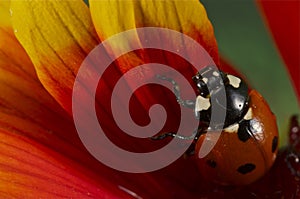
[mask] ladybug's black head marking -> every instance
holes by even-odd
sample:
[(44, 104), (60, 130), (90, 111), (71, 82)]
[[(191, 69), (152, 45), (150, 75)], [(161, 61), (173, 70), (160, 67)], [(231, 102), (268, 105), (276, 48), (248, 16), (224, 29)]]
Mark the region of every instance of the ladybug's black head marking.
[(214, 67), (208, 66), (201, 70), (192, 78), (196, 85), (201, 96), (206, 97), (207, 97), (213, 92), (217, 92), (218, 89), (224, 85), (225, 74), (221, 71), (215, 69)]
[[(211, 66), (208, 66), (198, 72), (193, 78), (194, 83), (195, 83), (199, 93), (199, 95), (210, 100), (210, 104), (216, 105), (214, 108), (218, 110), (226, 109), (226, 116), (225, 121), (224, 128), (241, 120), (246, 113), (247, 112), (249, 103), (248, 88), (247, 84), (240, 78), (232, 75), (227, 74)], [(205, 123), (209, 123), (211, 118), (211, 107), (206, 110), (195, 110), (196, 117)], [(225, 89), (226, 97), (226, 104), (222, 104), (223, 91), (222, 89)], [(216, 123), (215, 126), (221, 125)], [(211, 102), (212, 99), (215, 102)]]
[(246, 113), (248, 109), (249, 105), (248, 87), (246, 83), (245, 82), (241, 80), (241, 81), (238, 88), (236, 88), (229, 84), (225, 84), (225, 88), (227, 101), (227, 111), (226, 115), (225, 126), (232, 124), (239, 121)]
[(238, 135), (239, 140), (243, 142), (245, 142), (249, 139), (250, 139), (252, 132), (251, 134), (250, 126), (250, 122), (249, 120), (245, 120), (241, 122), (240, 122), (237, 135)]
[[(262, 132), (261, 126), (259, 122), (255, 119), (251, 119), (249, 120), (243, 120), (239, 123), (238, 136), (239, 140), (243, 142), (245, 142), (252, 137), (253, 137), (256, 139), (255, 135)], [(274, 145), (277, 146), (276, 139), (273, 139)], [(272, 147), (273, 149), (273, 146)]]

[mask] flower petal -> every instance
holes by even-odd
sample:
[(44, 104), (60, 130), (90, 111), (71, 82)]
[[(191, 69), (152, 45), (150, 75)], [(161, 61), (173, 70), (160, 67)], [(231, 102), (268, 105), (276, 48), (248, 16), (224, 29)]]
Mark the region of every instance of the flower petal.
[[(0, 24), (0, 29), (0, 113), (0, 129), (8, 130), (20, 134), (28, 136), (54, 148), (59, 149), (67, 153), (72, 154), (64, 145), (67, 143), (80, 143), (78, 137), (76, 140), (76, 132), (69, 117), (64, 111), (48, 93), (40, 83), (37, 77), (33, 66), (29, 58), (23, 48), (17, 41), (9, 24), (5, 25)], [(62, 142), (62, 140), (67, 140), (67, 142)], [(1, 10), (4, 7), (0, 6)]]
[[(208, 18), (205, 10), (202, 4), (198, 1), (124, 1), (120, 0), (108, 1), (94, 1), (89, 1), (93, 21), (99, 37), (103, 41), (116, 34), (132, 29), (146, 27), (155, 27), (171, 29), (182, 33), (191, 37), (203, 46), (211, 55), (216, 63), (219, 63), (216, 41), (213, 32), (213, 28)], [(111, 46), (106, 46), (106, 50), (111, 57), (115, 58), (114, 66), (110, 67), (109, 72), (101, 77), (105, 83), (99, 85), (97, 99), (103, 110), (111, 107), (110, 102), (111, 92), (115, 85), (118, 79), (122, 77), (124, 73), (135, 67), (136, 71), (127, 78), (128, 90), (132, 89), (137, 83), (137, 80), (144, 80), (155, 79), (155, 75), (159, 74), (169, 76), (168, 72), (152, 67), (136, 67), (144, 64), (153, 63), (160, 63), (175, 69), (189, 81), (192, 82), (192, 77), (196, 72), (194, 67), (181, 57), (160, 49), (146, 49), (140, 42), (143, 35), (138, 33), (132, 37), (120, 41), (118, 40), (112, 41)], [(146, 125), (149, 122), (148, 111), (151, 106), (156, 103), (163, 104), (168, 113), (168, 119), (166, 126), (162, 131), (169, 131), (176, 128), (178, 122), (177, 112), (178, 105), (172, 93), (168, 92), (164, 89), (153, 86), (145, 86), (134, 93), (134, 102), (130, 104), (130, 112), (137, 124), (142, 124)], [(110, 128), (117, 140), (122, 140), (123, 144), (134, 147), (138, 146), (145, 147), (145, 144), (127, 144), (126, 138), (120, 139), (119, 130), (113, 130), (115, 125), (110, 115), (110, 109), (108, 113), (99, 112), (99, 115), (105, 115), (101, 121)], [(172, 42), (178, 44), (178, 40), (172, 40), (172, 35), (166, 35), (157, 31), (153, 38), (158, 38), (163, 43), (168, 43), (163, 40), (168, 39), (172, 46)], [(181, 86), (182, 96), (191, 96), (193, 92)], [(114, 50), (118, 51), (120, 50), (131, 51), (121, 56), (117, 56)], [(139, 50), (132, 51), (132, 47), (137, 43)], [(183, 85), (176, 76), (171, 76), (181, 85)], [(183, 45), (183, 49), (190, 47)], [(122, 99), (122, 93), (118, 96)], [(198, 58), (199, 54), (193, 56)]]
[(88, 171), (79, 166), (75, 163), (44, 147), (32, 141), (21, 136), (0, 130), (0, 192), (0, 197), (27, 198), (111, 198), (118, 198), (123, 197), (128, 198), (127, 194), (123, 193), (115, 187), (114, 191), (112, 187), (109, 192), (105, 191), (105, 181), (100, 184), (88, 178)]
[(16, 0), (11, 2), (12, 21), (16, 36), (28, 54), (34, 65), (37, 71), (38, 76), (44, 86), (59, 103), (71, 114), (71, 94), (74, 80), (78, 69), (81, 63), (86, 56), (95, 46), (98, 42), (97, 36), (93, 28), (88, 9), (82, 0), (68, 1), (41, 1), (37, 0), (31, 1), (20, 1)]
[(218, 51), (216, 42), (213, 31), (213, 27), (208, 19), (206, 12), (202, 4), (198, 0), (188, 1), (179, 1), (175, 0), (169, 1), (142, 0), (138, 1), (133, 0), (129, 1), (116, 0), (112, 1), (102, 1), (92, 0), (89, 1), (91, 10), (92, 18), (98, 34), (102, 41), (113, 35), (130, 29), (142, 27), (158, 27), (167, 28), (178, 31), (191, 37), (200, 43), (210, 54), (214, 59), (217, 64), (218, 62)]
[(1, 27), (7, 27), (11, 26), (10, 16), (9, 9), (10, 5), (10, 1), (8, 0), (3, 0), (1, 1), (0, 2), (0, 20), (1, 18), (0, 23)]
[[(70, 183), (70, 184), (60, 182), (65, 175), (81, 181), (81, 177), (76, 170), (80, 167), (74, 165), (80, 164), (83, 165), (88, 164), (87, 168), (92, 168), (104, 172), (99, 175), (94, 173), (89, 177), (98, 181), (97, 189), (94, 184), (91, 193), (99, 193), (103, 197), (110, 194), (110, 190), (118, 189), (113, 191), (122, 197), (124, 191), (120, 191), (116, 186), (106, 179), (111, 179), (112, 171), (100, 164), (91, 157), (82, 145), (79, 139), (72, 120), (42, 86), (37, 77), (33, 66), (25, 51), (15, 38), (13, 31), (8, 20), (6, 24), (0, 23), (0, 127), (1, 147), (0, 164), (0, 197), (7, 197), (26, 197), (32, 196), (52, 198), (61, 194), (65, 195), (69, 191), (73, 190), (74, 196), (89, 197), (83, 192), (77, 193), (78, 185)], [(64, 167), (58, 176), (49, 174), (47, 169), (58, 171), (55, 166)], [(8, 11), (4, 4), (0, 4), (0, 10)], [(35, 163), (43, 160), (49, 160), (41, 165)], [(53, 155), (53, 151), (59, 152), (60, 155)], [(72, 162), (65, 162), (70, 159), (74, 160), (78, 163)], [(88, 171), (84, 171), (85, 174), (88, 175)], [(41, 170), (36, 173), (39, 167)], [(34, 151), (38, 153), (33, 155)], [(84, 185), (88, 182), (82, 182)], [(38, 144), (45, 145), (42, 147)]]
[(299, 38), (300, 30), (300, 1), (277, 1), (261, 0), (257, 0), (258, 5), (259, 5), (262, 12), (269, 27), (280, 52), (289, 72), (290, 76), (293, 81), (295, 90), (297, 94), (298, 98), (298, 102), (300, 103), (300, 60), (299, 56), (300, 52), (300, 36)]

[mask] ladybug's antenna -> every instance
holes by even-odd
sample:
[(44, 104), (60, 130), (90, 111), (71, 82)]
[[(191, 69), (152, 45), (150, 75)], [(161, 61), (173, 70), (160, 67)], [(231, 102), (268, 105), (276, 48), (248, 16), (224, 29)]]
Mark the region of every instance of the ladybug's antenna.
[[(171, 83), (173, 87), (173, 92), (175, 96), (178, 103), (179, 104), (183, 106), (184, 107), (190, 108), (193, 109), (195, 108), (195, 101), (193, 100), (183, 100), (181, 97), (180, 90), (179, 86), (177, 82), (171, 78), (169, 78), (165, 76), (160, 75), (156, 75), (156, 79), (157, 77), (158, 79), (167, 81)], [(175, 136), (169, 135), (173, 137)]]

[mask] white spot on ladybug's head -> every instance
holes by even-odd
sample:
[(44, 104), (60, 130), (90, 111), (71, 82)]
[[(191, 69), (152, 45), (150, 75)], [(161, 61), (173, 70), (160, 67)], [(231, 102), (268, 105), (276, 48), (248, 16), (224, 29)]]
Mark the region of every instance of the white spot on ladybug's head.
[(251, 109), (250, 107), (244, 117), (245, 120), (251, 120), (253, 117), (252, 107)]
[(234, 123), (236, 124), (231, 125), (224, 129), (225, 132), (232, 133), (237, 133), (239, 128), (239, 124), (238, 123)]
[(205, 110), (208, 110), (211, 105), (209, 99), (210, 98), (205, 98), (199, 95), (198, 95), (196, 99), (195, 111), (197, 112)]
[(208, 78), (205, 77), (202, 79), (205, 84), (209, 83), (208, 82)]
[(235, 88), (238, 88), (240, 86), (241, 80), (241, 79), (235, 76), (231, 75), (227, 75), (227, 77), (229, 80), (229, 84)]
[(215, 72), (214, 70), (213, 75), (217, 77), (221, 75), (216, 71)]

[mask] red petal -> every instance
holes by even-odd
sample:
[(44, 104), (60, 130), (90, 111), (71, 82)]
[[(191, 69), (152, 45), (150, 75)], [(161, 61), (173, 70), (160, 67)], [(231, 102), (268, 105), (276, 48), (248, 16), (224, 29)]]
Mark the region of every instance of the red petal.
[(78, 165), (74, 162), (69, 160), (29, 139), (1, 130), (0, 135), (0, 194), (2, 197), (31, 198), (39, 197), (37, 198), (117, 198), (129, 196), (120, 190), (119, 191), (117, 186), (114, 187), (110, 186), (110, 191), (106, 191), (108, 184), (103, 181), (101, 183), (91, 180), (89, 172)]
[[(134, 179), (130, 181), (131, 176), (127, 177), (119, 177), (123, 175), (104, 166), (90, 156), (81, 143), (78, 136), (72, 120), (47, 92), (38, 80), (33, 66), (29, 58), (22, 47), (15, 38), (9, 23), (4, 25), (0, 25), (0, 109), (0, 131), (1, 141), (0, 145), (1, 149), (0, 173), (0, 197), (32, 197), (55, 198), (59, 196), (78, 198), (87, 198), (89, 193), (94, 198), (113, 197), (128, 197), (125, 188), (135, 187), (132, 182), (148, 179), (147, 177)], [(85, 165), (84, 169), (77, 164)], [(90, 182), (92, 178), (96, 182)], [(93, 174), (89, 169), (95, 171)]]
[(300, 105), (300, 41), (299, 37), (300, 31), (300, 1), (296, 0), (279, 1), (261, 0), (257, 0), (259, 7), (260, 5), (261, 10), (265, 17), (265, 20), (269, 27), (275, 41), (285, 63), (287, 67), (289, 73), (294, 85), (295, 91), (298, 97), (298, 101)]

